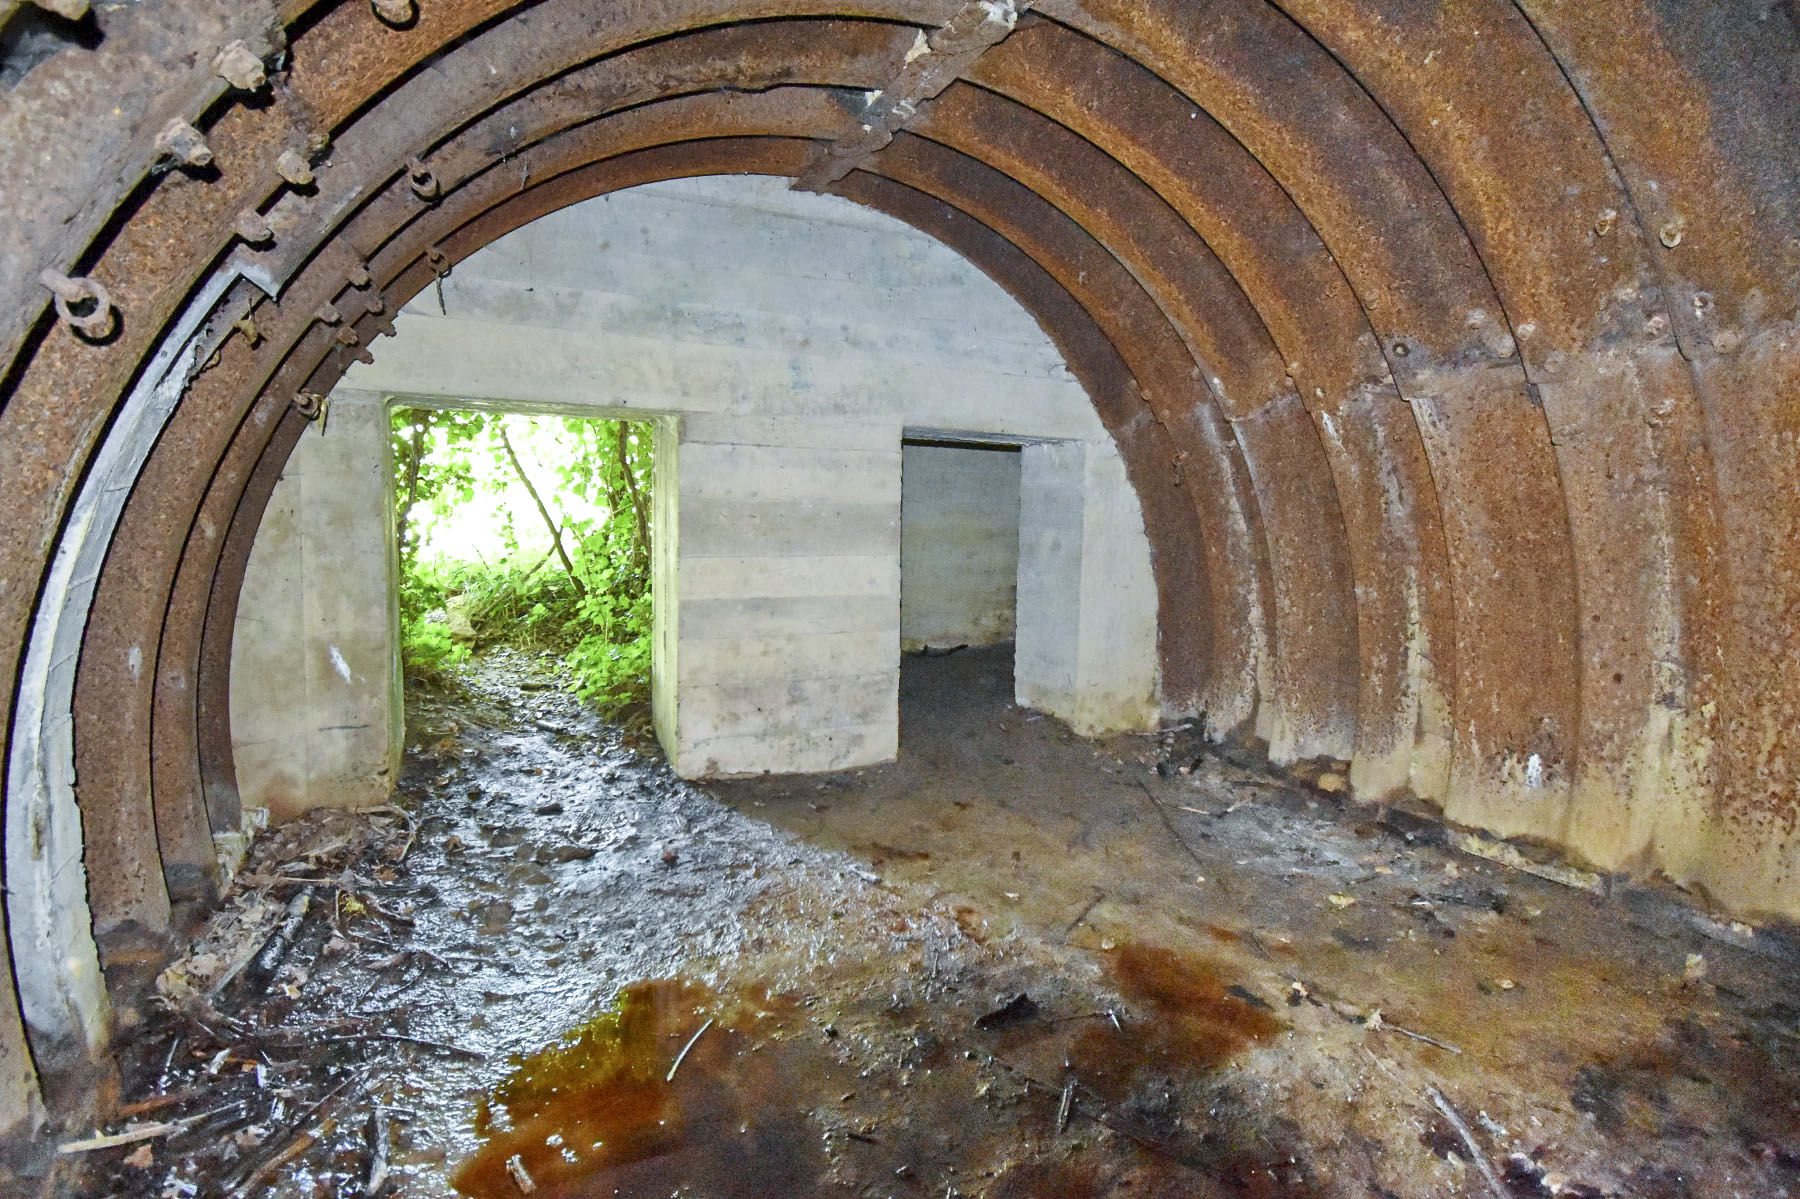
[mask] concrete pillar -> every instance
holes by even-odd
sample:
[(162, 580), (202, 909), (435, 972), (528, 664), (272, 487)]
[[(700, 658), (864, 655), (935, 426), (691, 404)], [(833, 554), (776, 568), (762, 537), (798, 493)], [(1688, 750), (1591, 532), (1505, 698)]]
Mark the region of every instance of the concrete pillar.
[(673, 463), (665, 448), (657, 467), (659, 559), (657, 567), (656, 703), (659, 736), (675, 771), (685, 777), (837, 770), (891, 760), (898, 750), (900, 427), (870, 421), (697, 414), (684, 418)]
[(1082, 735), (1155, 728), (1158, 722), (1155, 594), (1141, 514), (1116, 451), (1109, 443), (1060, 441), (1029, 444), (1023, 448), (1020, 478), (1019, 561), (1015, 685), (1017, 703), (1061, 717)]
[(902, 449), (901, 602), (901, 648), (910, 651), (924, 646), (989, 645), (1014, 639), (1018, 557), (1020, 455), (1018, 450), (937, 444), (907, 444)]
[(233, 742), (240, 791), (246, 808), (263, 808), (276, 823), (318, 806), (368, 806), (385, 802), (398, 773), (403, 739), (391, 501), (392, 463), (385, 398), (379, 393), (339, 389), (332, 394), (328, 417), (303, 435), (274, 491), (249, 559), (235, 627), (231, 687)]

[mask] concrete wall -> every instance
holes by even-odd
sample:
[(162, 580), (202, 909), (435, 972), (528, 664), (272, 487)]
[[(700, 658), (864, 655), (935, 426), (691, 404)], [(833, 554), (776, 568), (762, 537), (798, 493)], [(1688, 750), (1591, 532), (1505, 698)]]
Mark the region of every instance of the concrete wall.
[(1015, 659), (1015, 694), (1018, 703), (1062, 716), (1077, 732), (1092, 735), (1129, 728), (1152, 728), (1156, 721), (1156, 602), (1141, 515), (1118, 456), (1099, 443), (1045, 442), (1026, 445), (1021, 454), (1020, 488), (1018, 629)]
[[(1132, 513), (1112, 551), (1132, 561), (1112, 585), (1087, 575), (1110, 565), (1085, 550), (1062, 586), (1027, 589), (1037, 602), (1070, 609), (1040, 626), (1075, 630), (1063, 658), (1086, 663), (1055, 683), (1030, 677), (1040, 658), (1021, 666), (1021, 682), (1046, 710), (1096, 728), (1143, 727), (1156, 714), (1155, 613), (1147, 543), (1114, 446), (1047, 336), (1003, 291), (950, 250), (893, 220), (831, 197), (793, 192), (773, 178), (718, 178), (664, 182), (585, 202), (525, 226), (455, 266), (441, 290), (427, 289), (397, 317), (397, 337), (376, 343), (374, 365), (354, 367), (344, 386), (413, 403), (669, 419), (658, 435), (656, 721), (666, 750), (682, 774), (832, 769), (882, 760), (894, 754), (900, 610), (902, 436), (1053, 442), (1082, 447), (1083, 469), (1064, 475), (1062, 486), (1110, 488), (1110, 496), (1073, 503)], [(1090, 631), (1108, 623), (1089, 604), (1116, 605), (1120, 620), (1142, 623), (1142, 636), (1105, 642)], [(345, 575), (341, 586), (367, 586), (371, 576)]]
[(1013, 639), (1019, 564), (1020, 455), (1017, 451), (967, 446), (907, 444), (902, 452), (900, 637), (903, 651), (927, 646), (988, 645)]
[(381, 395), (340, 389), (333, 394), (328, 419), (304, 434), (273, 493), (248, 562), (233, 645), (231, 700), (234, 753), (242, 802), (280, 822), (314, 806), (364, 806), (385, 802), (399, 766), (402, 732), (393, 579), (391, 464), (387, 409)]
[(657, 663), (658, 690), (674, 690), (672, 726), (666, 716), (658, 734), (678, 773), (691, 777), (782, 771), (827, 771), (888, 760), (897, 752), (900, 498), (900, 430), (876, 421), (817, 421), (790, 425), (758, 419), (703, 415), (686, 418), (676, 455), (674, 594), (655, 596), (657, 617), (674, 623), (675, 661)]

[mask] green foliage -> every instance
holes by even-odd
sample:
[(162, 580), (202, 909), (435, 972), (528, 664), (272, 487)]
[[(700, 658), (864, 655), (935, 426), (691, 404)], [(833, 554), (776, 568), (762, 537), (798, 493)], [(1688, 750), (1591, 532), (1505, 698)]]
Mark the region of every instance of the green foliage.
[[(648, 698), (650, 661), (649, 514), (650, 446), (647, 432), (622, 422), (566, 420), (398, 409), (393, 414), (397, 525), (401, 559), (400, 600), (403, 654), (408, 674), (441, 682), (447, 668), (467, 657), (469, 641), (560, 653), (576, 677), (578, 693), (611, 716)], [(442, 520), (469, 503), (496, 509), (503, 552), (495, 562), (443, 551), (425, 552), (421, 526), (429, 519)], [(531, 502), (506, 505), (501, 494), (516, 479)], [(521, 548), (526, 539), (545, 540), (551, 548)]]

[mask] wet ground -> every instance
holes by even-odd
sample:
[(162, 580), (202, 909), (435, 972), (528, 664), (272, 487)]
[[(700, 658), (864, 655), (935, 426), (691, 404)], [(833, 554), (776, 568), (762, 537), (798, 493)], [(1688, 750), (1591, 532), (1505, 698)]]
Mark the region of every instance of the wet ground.
[(900, 761), (861, 772), (687, 785), (671, 777), (650, 740), (600, 725), (538, 660), (497, 651), (470, 669), (464, 694), (412, 696), (408, 770), (392, 810), (319, 816), (264, 837), (209, 937), (163, 978), (122, 1059), (124, 1115), (101, 1132), (141, 1138), (84, 1153), (84, 1194), (346, 1196), (967, 1196), (1428, 1197), (1570, 1195), (1663, 1199), (1800, 1195), (1800, 970), (1786, 940), (1712, 921), (1654, 889), (1579, 890), (1454, 849), (1435, 825), (1342, 802), (1337, 777), (1313, 767), (1276, 778), (1205, 754), (1189, 733), (1091, 742), (1012, 704), (1006, 651), (906, 660)]

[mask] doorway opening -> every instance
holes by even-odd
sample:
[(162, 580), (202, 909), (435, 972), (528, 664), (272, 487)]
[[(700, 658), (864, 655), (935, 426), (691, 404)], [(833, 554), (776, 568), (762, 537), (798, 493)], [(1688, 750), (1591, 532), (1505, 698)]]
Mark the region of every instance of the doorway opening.
[(554, 660), (569, 688), (610, 720), (647, 723), (652, 649), (652, 436), (644, 422), (396, 405), (390, 410), (400, 650), (406, 679), (432, 684), (475, 649), (501, 648)]
[[(958, 694), (987, 693), (1011, 699), (1015, 688), (1015, 641), (1018, 625), (1021, 445), (939, 436), (905, 437), (901, 446), (900, 641), (903, 662), (899, 704), (903, 741), (914, 724), (915, 709), (942, 699), (945, 680), (953, 674), (959, 683), (949, 689)], [(939, 661), (959, 654), (957, 663)]]

